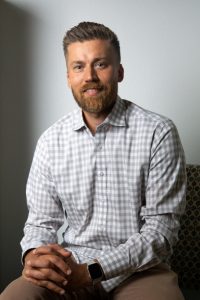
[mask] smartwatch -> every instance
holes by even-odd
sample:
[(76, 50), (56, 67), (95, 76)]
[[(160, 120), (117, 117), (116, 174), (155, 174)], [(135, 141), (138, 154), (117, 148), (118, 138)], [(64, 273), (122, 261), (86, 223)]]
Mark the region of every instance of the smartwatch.
[(94, 260), (88, 263), (87, 264), (88, 271), (93, 284), (94, 285), (102, 280), (104, 276), (103, 271), (100, 265), (97, 261)]

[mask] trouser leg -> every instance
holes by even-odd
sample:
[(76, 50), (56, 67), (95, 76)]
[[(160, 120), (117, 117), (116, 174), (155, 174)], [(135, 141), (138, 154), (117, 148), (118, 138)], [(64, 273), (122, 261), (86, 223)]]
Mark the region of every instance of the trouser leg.
[(52, 292), (47, 289), (32, 284), (25, 280), (21, 277), (11, 283), (0, 296), (0, 300), (75, 300), (79, 299), (84, 300), (107, 300), (105, 299), (119, 300), (185, 300), (178, 286), (177, 275), (165, 265), (162, 264), (148, 270), (135, 274), (121, 284), (108, 295), (101, 287), (94, 287), (83, 289), (73, 293), (67, 293), (62, 296)]
[(47, 299), (51, 300), (60, 300), (62, 299), (58, 294), (58, 296), (54, 293), (50, 292), (49, 290), (35, 285), (29, 282), (21, 277), (19, 277), (19, 278), (10, 283), (0, 296), (0, 300), (43, 300)]
[(114, 300), (125, 300), (123, 299), (130, 300), (185, 300), (179, 288), (178, 284), (177, 275), (171, 270), (169, 268), (166, 264), (161, 264), (157, 266), (143, 272), (135, 274), (125, 281), (114, 290), (111, 294), (111, 299)]
[(103, 287), (90, 287), (83, 289), (79, 290), (76, 292), (67, 293), (64, 295), (60, 295), (49, 290), (48, 289), (37, 286), (20, 277), (12, 282), (3, 292), (0, 296), (0, 300), (80, 300), (78, 299), (85, 300), (102, 300), (107, 299), (107, 297), (106, 292), (101, 288)]

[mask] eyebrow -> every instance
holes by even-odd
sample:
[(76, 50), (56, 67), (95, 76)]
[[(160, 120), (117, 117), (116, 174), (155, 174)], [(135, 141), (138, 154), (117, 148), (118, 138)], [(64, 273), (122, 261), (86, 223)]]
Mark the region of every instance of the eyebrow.
[(78, 61), (74, 60), (76, 61), (72, 61), (70, 65), (75, 64), (82, 64), (83, 62), (84, 61), (76, 60)]
[[(108, 60), (108, 58), (106, 57), (98, 57), (96, 58), (91, 62), (94, 63), (101, 60)], [(81, 64), (85, 62), (81, 60), (74, 60), (76, 61), (72, 61), (70, 65), (77, 64)]]

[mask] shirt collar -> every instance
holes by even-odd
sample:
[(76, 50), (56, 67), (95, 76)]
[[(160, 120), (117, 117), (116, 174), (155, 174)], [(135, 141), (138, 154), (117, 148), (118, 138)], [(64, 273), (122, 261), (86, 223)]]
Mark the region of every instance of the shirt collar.
[(76, 132), (77, 131), (83, 128), (84, 126), (86, 129), (86, 125), (83, 118), (82, 111), (79, 107), (75, 112), (74, 117), (73, 124), (73, 128)]
[(121, 126), (123, 127), (127, 125), (126, 118), (126, 109), (125, 102), (118, 96), (115, 104), (111, 112), (107, 117), (104, 122), (105, 123), (109, 124), (113, 126)]
[[(105, 120), (104, 120), (103, 124), (109, 124), (109, 125), (122, 127), (127, 126), (126, 117), (126, 107), (124, 101), (118, 96), (115, 104), (112, 110)], [(83, 128), (85, 128), (87, 127), (85, 123), (83, 118), (82, 111), (80, 108), (78, 108), (75, 113), (74, 118), (73, 130), (77, 131)]]

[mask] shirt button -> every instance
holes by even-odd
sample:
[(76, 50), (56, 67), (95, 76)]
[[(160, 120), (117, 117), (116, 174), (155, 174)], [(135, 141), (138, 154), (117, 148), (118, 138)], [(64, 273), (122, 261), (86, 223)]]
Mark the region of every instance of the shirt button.
[(99, 174), (101, 177), (104, 176), (104, 172), (100, 172)]

